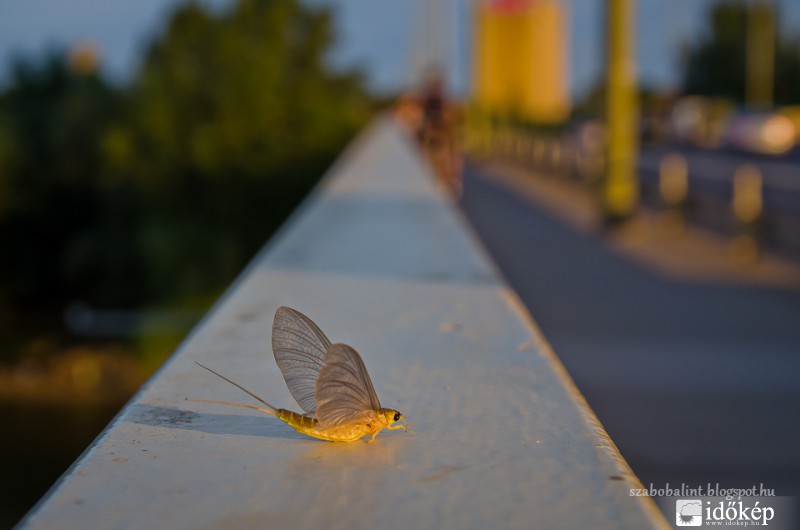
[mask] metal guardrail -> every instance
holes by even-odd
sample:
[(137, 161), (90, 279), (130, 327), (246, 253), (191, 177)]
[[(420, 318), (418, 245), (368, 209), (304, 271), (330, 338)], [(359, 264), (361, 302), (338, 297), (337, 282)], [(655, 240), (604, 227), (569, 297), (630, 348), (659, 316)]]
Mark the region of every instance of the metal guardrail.
[[(483, 254), (454, 205), (437, 188), (422, 159), (398, 128), (385, 118), (372, 125), (339, 161), (312, 195), (257, 257), (177, 351), (19, 526), (32, 529), (137, 528), (668, 528), (652, 500), (628, 495), (638, 482), (526, 312)], [(360, 350), (384, 406), (402, 410), (417, 434), (384, 431), (374, 443), (335, 444), (304, 437), (273, 417), (246, 410), (186, 401), (190, 398), (248, 402), (248, 397), (194, 365), (195, 360), (212, 367), (280, 406), (297, 410), (269, 350), (272, 315), (282, 304), (298, 308), (315, 320), (334, 342), (343, 341)]]
[[(641, 202), (672, 215), (682, 223), (708, 228), (730, 239), (730, 254), (734, 261), (747, 264), (757, 261), (762, 251), (767, 250), (796, 259), (800, 254), (798, 206), (800, 186), (793, 176), (795, 162), (759, 159), (747, 162), (730, 153), (690, 151), (682, 154), (675, 146), (649, 146), (645, 152), (647, 160), (640, 160), (638, 168)], [(596, 123), (569, 134), (539, 134), (509, 126), (478, 128), (467, 136), (467, 147), (478, 157), (499, 158), (546, 176), (584, 183), (596, 195), (595, 216), (600, 220), (602, 209), (602, 192), (607, 165), (602, 129)], [(716, 163), (714, 157), (721, 157)]]

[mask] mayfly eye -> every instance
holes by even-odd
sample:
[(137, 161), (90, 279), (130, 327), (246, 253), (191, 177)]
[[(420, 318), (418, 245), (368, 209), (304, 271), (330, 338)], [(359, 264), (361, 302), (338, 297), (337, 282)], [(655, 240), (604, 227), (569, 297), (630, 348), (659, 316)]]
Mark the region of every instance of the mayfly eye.
[(399, 421), (400, 418), (400, 414), (398, 413), (397, 412), (394, 416), (394, 421)]

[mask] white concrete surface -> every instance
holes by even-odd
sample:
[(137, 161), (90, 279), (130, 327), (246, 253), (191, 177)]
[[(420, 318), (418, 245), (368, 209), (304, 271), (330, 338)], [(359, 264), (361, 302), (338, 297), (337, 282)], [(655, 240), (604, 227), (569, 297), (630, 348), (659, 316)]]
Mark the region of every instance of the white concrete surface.
[[(593, 528), (669, 528), (652, 502), (628, 494), (638, 483), (525, 312), (474, 241), (455, 207), (435, 188), (433, 179), (405, 137), (389, 121), (379, 121), (367, 130), (177, 352), (20, 526), (29, 529), (278, 528), (386, 529)], [(304, 437), (273, 417), (242, 409), (185, 401), (189, 398), (252, 402), (245, 394), (194, 365), (197, 360), (227, 375), (278, 406), (296, 409), (270, 351), (270, 327), (275, 309), (283, 304), (311, 316), (333, 341), (346, 342), (360, 351), (384, 406), (401, 409), (417, 434), (383, 431), (373, 443), (334, 444)]]

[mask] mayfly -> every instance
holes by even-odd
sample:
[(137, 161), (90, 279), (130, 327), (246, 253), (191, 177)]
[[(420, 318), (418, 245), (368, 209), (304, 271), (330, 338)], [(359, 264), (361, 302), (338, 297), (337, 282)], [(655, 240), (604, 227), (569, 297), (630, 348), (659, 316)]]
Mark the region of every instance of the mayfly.
[(355, 349), (345, 344), (333, 344), (310, 318), (291, 308), (281, 306), (275, 313), (272, 330), (272, 344), (274, 356), (292, 395), (305, 413), (276, 408), (240, 385), (200, 363), (198, 365), (240, 389), (268, 408), (222, 401), (198, 400), (194, 401), (243, 407), (274, 415), (301, 433), (319, 439), (338, 442), (353, 442), (369, 434), (372, 442), (382, 429), (410, 431), (400, 411), (381, 406), (363, 361)]

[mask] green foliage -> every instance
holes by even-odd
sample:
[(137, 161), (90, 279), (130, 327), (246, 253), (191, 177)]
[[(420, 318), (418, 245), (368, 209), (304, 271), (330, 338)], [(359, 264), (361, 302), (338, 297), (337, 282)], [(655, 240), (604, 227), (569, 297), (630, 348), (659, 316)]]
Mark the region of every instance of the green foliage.
[(64, 56), (55, 53), (40, 61), (17, 60), (9, 87), (0, 96), (0, 330), (11, 330), (29, 310), (42, 322), (59, 322), (63, 306), (76, 299), (101, 307), (133, 307), (164, 303), (214, 292), (227, 285), (311, 187), (371, 113), (371, 103), (358, 74), (332, 72), (324, 59), (334, 40), (331, 12), (304, 7), (298, 0), (239, 0), (226, 13), (211, 12), (192, 2), (177, 9), (162, 34), (150, 46), (132, 86), (114, 89), (93, 73), (73, 70)]
[[(78, 75), (69, 70), (63, 55), (51, 54), (38, 64), (18, 60), (13, 71), (11, 88), (0, 96), (0, 187), (2, 195), (0, 202), (0, 280), (5, 303), (25, 309), (46, 306), (55, 301), (77, 296), (91, 287), (86, 283), (95, 271), (85, 270), (84, 257), (96, 254), (104, 234), (99, 233), (109, 212), (99, 184), (103, 158), (99, 148), (103, 134), (117, 109), (118, 96), (95, 75)], [(96, 261), (96, 267), (102, 267), (102, 259)]]
[[(684, 91), (688, 94), (725, 98), (741, 104), (745, 102), (746, 79), (745, 75), (748, 16), (772, 16), (767, 10), (773, 9), (768, 6), (753, 6), (747, 1), (719, 1), (712, 9), (710, 15), (710, 30), (696, 46), (687, 48), (685, 55), (684, 80)], [(775, 54), (775, 104), (783, 105), (800, 103), (800, 42), (796, 36), (786, 36), (777, 31)], [(777, 25), (780, 18), (776, 15)]]
[[(288, 213), (368, 115), (369, 107), (358, 77), (334, 74), (325, 67), (324, 56), (332, 42), (331, 17), (327, 11), (310, 11), (295, 1), (242, 0), (230, 12), (217, 17), (192, 4), (178, 10), (163, 37), (152, 45), (131, 96), (132, 102), (126, 124), (109, 136), (110, 164), (116, 179), (136, 179), (137, 187), (145, 192), (153, 211), (143, 229), (143, 248), (149, 262), (158, 264), (155, 270), (171, 272), (152, 279), (154, 294), (173, 291), (183, 294), (206, 290), (239, 271), (243, 262)], [(176, 282), (171, 287), (162, 281)]]

